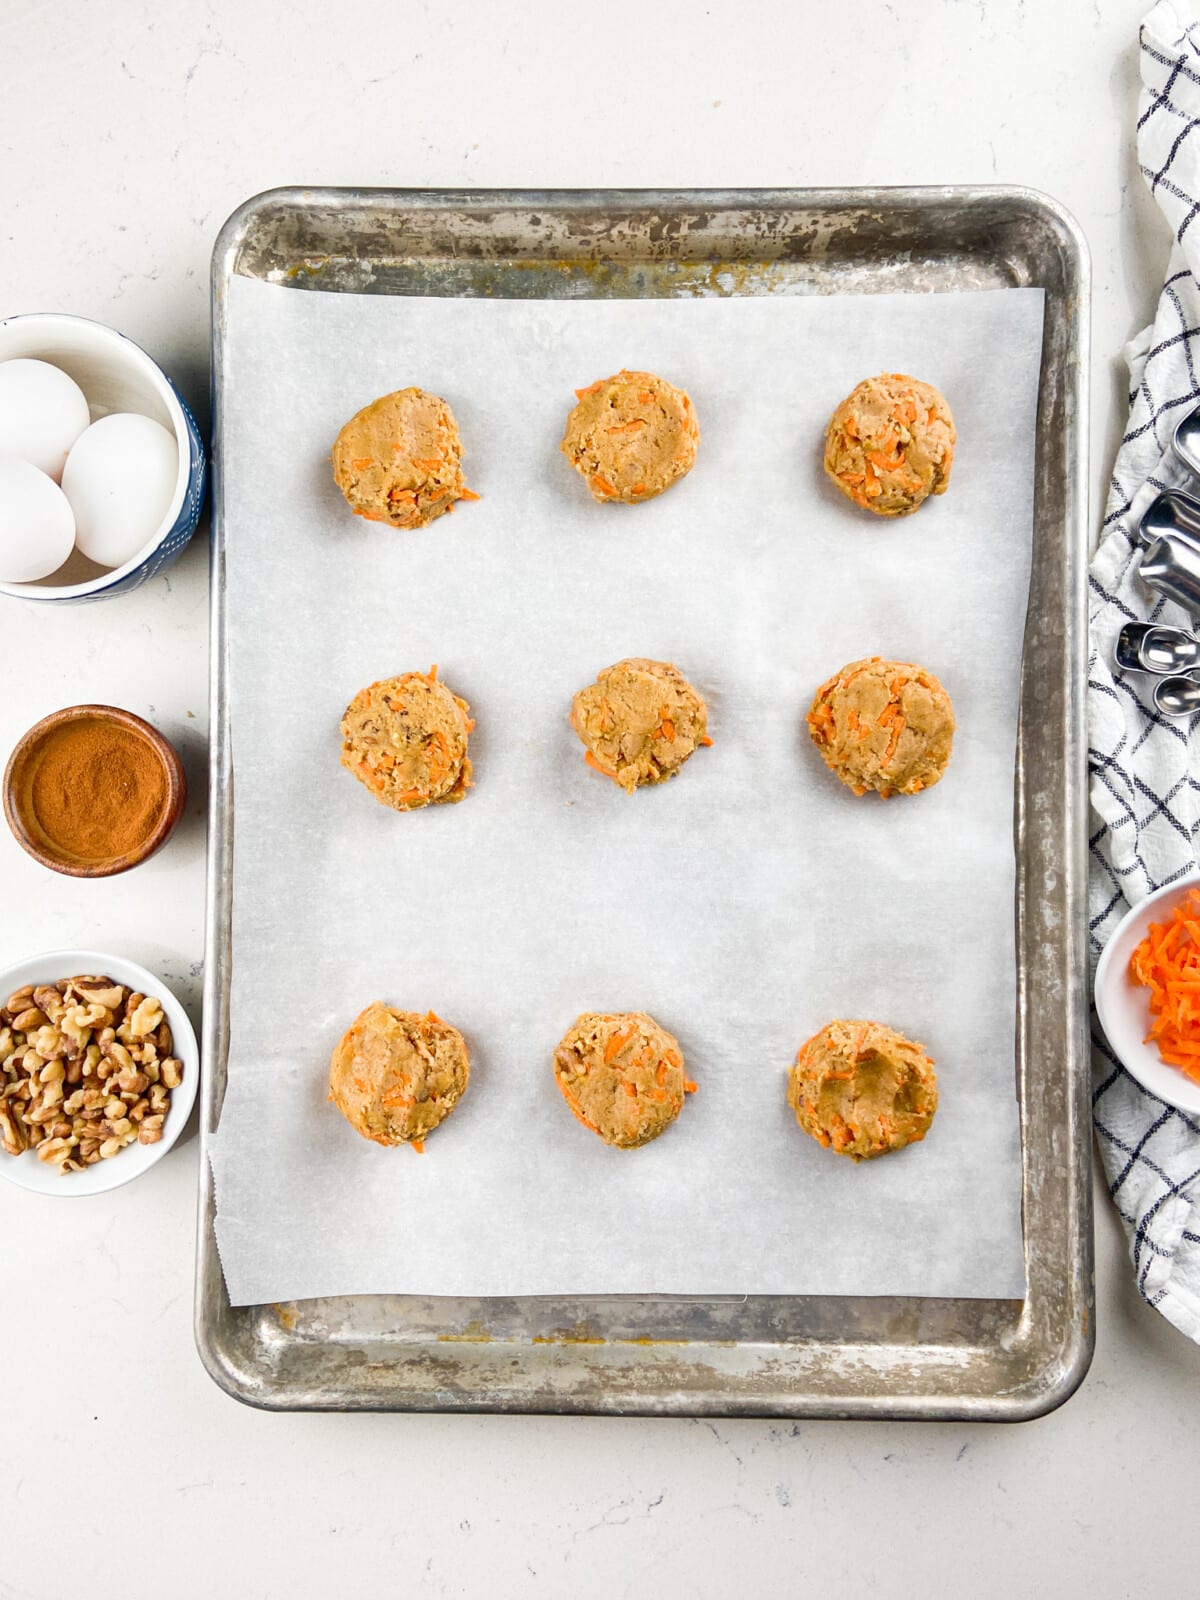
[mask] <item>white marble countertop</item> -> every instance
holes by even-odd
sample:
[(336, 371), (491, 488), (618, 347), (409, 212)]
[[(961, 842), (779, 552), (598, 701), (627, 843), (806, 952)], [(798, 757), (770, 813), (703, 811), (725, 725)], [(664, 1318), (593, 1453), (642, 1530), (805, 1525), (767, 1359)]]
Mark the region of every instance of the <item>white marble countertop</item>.
[[(370, 1582), (388, 1594), (752, 1596), (772, 1593), (1179, 1594), (1194, 1591), (1192, 1453), (1200, 1419), (1200, 1353), (1138, 1300), (1112, 1207), (1097, 1193), (1097, 1355), (1084, 1388), (1055, 1415), (1021, 1426), (262, 1415), (217, 1391), (196, 1358), (191, 1331), (197, 1143), (194, 1137), (134, 1186), (75, 1205), (0, 1186), (0, 1336), (7, 1359), (0, 1413), (0, 1598), (330, 1595)], [(1073, 210), (1090, 239), (1095, 273), (1092, 478), (1094, 519), (1123, 417), (1122, 344), (1149, 319), (1167, 253), (1168, 233), (1138, 174), (1133, 151), (1140, 5), (1132, 0), (936, 0), (829, 5), (823, 0), (646, 0), (632, 13), (527, 4), (199, 3), (10, 0), (0, 11), (0, 314), (56, 308), (108, 321), (149, 347), (207, 419), (209, 253), (220, 222), (249, 194), (282, 183), (536, 187), (1017, 182), (1046, 190)], [(81, 700), (115, 701), (152, 718), (183, 748), (194, 793), (187, 825), (156, 860), (125, 878), (82, 884), (45, 873), (0, 835), (0, 964), (60, 944), (106, 947), (161, 970), (196, 1008), (202, 952), (207, 576), (203, 535), (172, 570), (133, 596), (81, 609), (0, 603), (0, 752), (44, 712)]]

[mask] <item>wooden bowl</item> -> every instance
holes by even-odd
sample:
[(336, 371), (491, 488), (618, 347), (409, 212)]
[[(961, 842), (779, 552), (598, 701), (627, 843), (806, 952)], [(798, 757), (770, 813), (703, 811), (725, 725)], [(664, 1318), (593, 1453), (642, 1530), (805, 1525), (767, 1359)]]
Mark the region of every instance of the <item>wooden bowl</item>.
[[(131, 712), (109, 705), (87, 704), (64, 708), (45, 717), (26, 732), (11, 753), (3, 777), (3, 804), (6, 821), (19, 844), (41, 865), (59, 873), (82, 878), (107, 877), (127, 870), (147, 860), (164, 844), (181, 817), (186, 799), (186, 779), (178, 753), (156, 728)], [(109, 722), (141, 738), (160, 763), (166, 784), (166, 801), (150, 833), (133, 849), (121, 855), (100, 859), (71, 856), (49, 838), (35, 817), (31, 792), (39, 761), (51, 736), (69, 723), (89, 720)]]

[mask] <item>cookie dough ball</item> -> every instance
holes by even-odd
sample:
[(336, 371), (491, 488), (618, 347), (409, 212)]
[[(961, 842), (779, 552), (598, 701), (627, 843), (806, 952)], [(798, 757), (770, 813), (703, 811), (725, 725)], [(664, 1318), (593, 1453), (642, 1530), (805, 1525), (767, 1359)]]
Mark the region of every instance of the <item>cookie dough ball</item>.
[(472, 767), (468, 755), (468, 737), (474, 726), (467, 702), (452, 693), (446, 685), (438, 681), (436, 665), (426, 674), (411, 672), (371, 684), (358, 692), (343, 714), (341, 763), (384, 804), (402, 812), (462, 800), (470, 783)]
[(407, 388), (381, 397), (359, 412), (342, 427), (332, 450), (335, 481), (356, 515), (402, 529), (422, 527), (451, 509), (457, 500), (478, 498), (464, 486), (461, 468), (461, 444), (455, 418), (445, 401), (418, 388)]
[(661, 494), (693, 468), (700, 432), (689, 395), (652, 373), (624, 371), (577, 391), (578, 403), (569, 415), (560, 448), (571, 464), (586, 480), (593, 498), (601, 502), (639, 503)]
[(467, 1090), (470, 1072), (469, 1053), (461, 1033), (432, 1012), (422, 1015), (374, 1002), (361, 1013), (336, 1047), (331, 1058), (329, 1097), (361, 1136), (382, 1145), (410, 1144), (420, 1151), (423, 1139), (450, 1114)]
[(888, 1027), (872, 1021), (834, 1020), (803, 1045), (789, 1073), (788, 1100), (802, 1129), (825, 1146), (856, 1161), (883, 1155), (925, 1138), (936, 1110), (938, 1097), (934, 1064), (921, 1046)]
[(676, 1039), (644, 1012), (617, 1014), (586, 1013), (580, 1016), (555, 1050), (554, 1069), (557, 1084), (572, 1113), (606, 1143), (622, 1148), (634, 1148), (655, 1139), (677, 1118), (687, 1094), (697, 1087), (685, 1077), (683, 1057)]
[(586, 748), (586, 763), (631, 794), (637, 786), (662, 782), (677, 773), (699, 745), (709, 745), (706, 703), (673, 664), (643, 658), (629, 658), (602, 671), (594, 684), (575, 694), (569, 722)]
[(873, 657), (852, 662), (819, 688), (806, 718), (812, 739), (829, 768), (859, 796), (871, 788), (886, 798), (894, 794), (915, 794), (939, 782), (950, 759), (955, 723), (950, 697), (935, 676), (919, 666)]
[(836, 486), (858, 505), (881, 516), (901, 516), (915, 511), (929, 496), (943, 494), (948, 486), (956, 439), (955, 423), (946, 400), (936, 387), (903, 374), (887, 373), (862, 381), (834, 412), (825, 434), (824, 469)]

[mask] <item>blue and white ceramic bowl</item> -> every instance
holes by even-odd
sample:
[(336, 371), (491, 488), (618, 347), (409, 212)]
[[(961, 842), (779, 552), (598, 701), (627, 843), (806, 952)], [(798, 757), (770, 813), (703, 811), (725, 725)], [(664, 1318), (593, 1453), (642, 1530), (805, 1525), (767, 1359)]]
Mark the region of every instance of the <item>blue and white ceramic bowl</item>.
[(59, 570), (47, 578), (33, 583), (0, 583), (0, 593), (35, 602), (84, 601), (111, 597), (135, 589), (174, 560), (194, 534), (202, 510), (206, 481), (205, 450), (193, 416), (168, 378), (142, 349), (120, 333), (94, 321), (66, 314), (36, 313), (0, 320), (0, 362), (17, 357), (35, 357), (61, 367), (78, 383), (88, 400), (93, 420), (114, 412), (137, 412), (155, 419), (175, 435), (179, 452), (178, 474), (170, 506), (156, 533), (130, 561), (112, 570), (100, 569), (75, 550)]

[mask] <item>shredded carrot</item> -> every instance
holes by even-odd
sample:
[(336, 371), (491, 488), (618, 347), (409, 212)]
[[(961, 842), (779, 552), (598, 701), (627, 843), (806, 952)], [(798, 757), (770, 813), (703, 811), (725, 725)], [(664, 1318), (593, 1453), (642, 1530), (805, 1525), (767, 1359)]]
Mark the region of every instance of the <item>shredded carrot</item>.
[(600, 762), (590, 750), (584, 753), (585, 763), (602, 775), (618, 782), (618, 775), (616, 771)]
[(459, 498), (466, 501), (478, 501), (481, 497), (479, 494), (469, 489), (464, 486), (460, 491)]
[(606, 1044), (603, 1058), (605, 1063), (611, 1062), (624, 1046), (637, 1033), (636, 1025), (630, 1025), (625, 1029), (612, 1035)]
[(663, 1059), (666, 1064), (677, 1068), (681, 1068), (683, 1064), (683, 1059), (679, 1052), (673, 1048), (668, 1048), (663, 1055)]
[(878, 726), (891, 728), (889, 743), (883, 757), (883, 765), (887, 764), (895, 754), (900, 736), (906, 724), (906, 719), (898, 701), (892, 699), (878, 718)]
[(835, 721), (832, 710), (828, 703), (822, 701), (813, 707), (807, 715), (806, 720), (813, 732), (814, 738), (823, 743), (828, 742), (835, 730)]
[(611, 483), (599, 473), (592, 475), (591, 482), (592, 486), (605, 496), (612, 497), (616, 495), (617, 491)]
[(694, 1082), (685, 1078), (684, 1085), (685, 1093), (693, 1093), (698, 1091), (698, 1085)]
[(597, 380), (590, 385), (574, 391), (578, 400), (588, 395), (597, 391), (604, 380)]
[(635, 418), (625, 423), (609, 427), (604, 430), (607, 434), (627, 434), (638, 431), (648, 425), (645, 419)]
[(663, 716), (659, 726), (655, 731), (655, 737), (660, 737), (668, 741), (673, 741), (676, 735), (676, 730), (673, 722), (669, 717)]
[(631, 1098), (636, 1098), (638, 1093), (636, 1085), (630, 1081), (626, 1080), (622, 1085), (624, 1092)]
[(705, 734), (700, 737), (698, 742), (700, 746), (711, 747), (714, 742), (712, 738), (709, 735)]
[(351, 461), (351, 466), (353, 470), (360, 471), (372, 466), (372, 459), (368, 457), (355, 459)]
[(440, 458), (432, 458), (420, 459), (414, 458), (412, 463), (416, 466), (430, 472), (436, 471), (445, 464)]
[(1129, 971), (1133, 980), (1149, 989), (1149, 1012), (1153, 1019), (1145, 1040), (1156, 1043), (1161, 1060), (1179, 1068), (1190, 1078), (1200, 1083), (1200, 894), (1193, 888), (1173, 909), (1167, 922), (1152, 924), (1130, 959)]
[(419, 1155), (424, 1153), (424, 1139), (414, 1139), (410, 1141), (412, 1149)]
[(355, 508), (355, 514), (366, 520), (374, 522), (383, 522), (387, 520), (383, 514), (363, 509)]
[(640, 390), (637, 396), (639, 403), (646, 404), (652, 404), (654, 399), (653, 395), (650, 391)]

